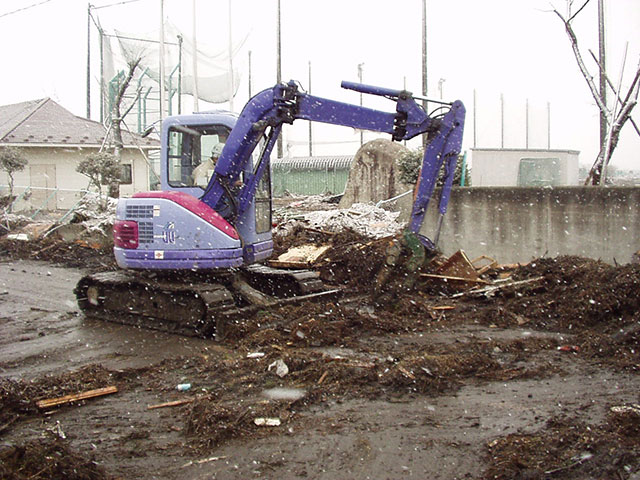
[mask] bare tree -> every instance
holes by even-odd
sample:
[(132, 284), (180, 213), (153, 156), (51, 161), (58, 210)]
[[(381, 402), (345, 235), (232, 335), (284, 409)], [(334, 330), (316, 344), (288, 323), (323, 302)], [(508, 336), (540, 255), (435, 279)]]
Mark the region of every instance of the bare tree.
[(620, 97), (621, 81), (616, 89), (606, 74), (604, 65), (600, 65), (594, 55), (590, 52), (596, 63), (597, 67), (605, 78), (609, 87), (613, 93), (616, 101), (611, 109), (607, 106), (604, 92), (599, 91), (590, 72), (585, 63), (578, 45), (578, 39), (571, 24), (575, 19), (592, 0), (585, 0), (576, 11), (572, 13), (573, 0), (567, 0), (567, 12), (565, 17), (554, 7), (553, 11), (563, 23), (567, 34), (570, 40), (573, 52), (580, 70), (603, 117), (607, 119), (607, 132), (601, 145), (600, 150), (586, 180), (585, 184), (602, 185), (606, 179), (606, 169), (618, 143), (621, 130), (628, 120), (632, 123), (636, 131), (640, 136), (640, 130), (631, 116), (631, 113), (637, 102), (638, 92), (640, 85), (640, 62), (637, 68), (633, 79), (625, 95)]
[[(111, 123), (110, 127), (113, 143), (113, 154), (118, 165), (121, 163), (122, 152), (124, 145), (122, 130), (122, 125), (125, 118), (135, 104), (134, 100), (123, 113), (122, 110), (125, 94), (141, 61), (141, 57), (137, 57), (127, 62), (128, 70), (123, 80), (119, 85), (111, 110)], [(117, 198), (119, 189), (119, 180), (115, 180), (109, 186), (109, 195)], [(134, 97), (137, 99), (139, 95), (139, 90)]]

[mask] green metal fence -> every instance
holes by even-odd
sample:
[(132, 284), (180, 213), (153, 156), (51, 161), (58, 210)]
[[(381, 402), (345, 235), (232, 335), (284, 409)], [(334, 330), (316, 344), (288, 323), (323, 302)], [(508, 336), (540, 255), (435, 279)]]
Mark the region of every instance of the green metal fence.
[(341, 194), (344, 190), (353, 158), (352, 156), (324, 156), (322, 157), (297, 157), (278, 159), (272, 162), (272, 175), (273, 195), (277, 197), (282, 196), (285, 192), (302, 195), (331, 194)]

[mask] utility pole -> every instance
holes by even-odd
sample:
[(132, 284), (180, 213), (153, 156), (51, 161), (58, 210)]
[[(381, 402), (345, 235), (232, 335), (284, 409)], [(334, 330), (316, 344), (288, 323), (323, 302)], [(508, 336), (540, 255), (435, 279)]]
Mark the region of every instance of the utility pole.
[(183, 38), (181, 34), (177, 35), (178, 43), (179, 54), (178, 63), (178, 84), (177, 88), (178, 92), (178, 114), (182, 114), (181, 109), (182, 85), (182, 58)]
[(547, 102), (547, 149), (550, 150), (551, 136), (551, 109), (550, 102)]
[(164, 114), (165, 109), (164, 86), (165, 82), (164, 75), (164, 58), (165, 54), (164, 47), (164, 0), (160, 0), (160, 34), (159, 63), (159, 73), (160, 77), (159, 82), (159, 90), (160, 88), (159, 97), (159, 105), (160, 111), (159, 120), (162, 121)]
[(501, 148), (505, 149), (504, 148), (504, 130), (505, 126), (504, 117), (504, 96), (501, 92), (500, 97), (501, 121)]
[(252, 82), (251, 57), (252, 53), (250, 49), (248, 52), (248, 92), (249, 98), (252, 98)]
[[(606, 107), (606, 91), (607, 87), (606, 78), (606, 58), (605, 37), (604, 14), (604, 0), (598, 0), (598, 21), (599, 43), (599, 63), (600, 67), (599, 74), (599, 91), (602, 102)], [(603, 153), (607, 135), (607, 128), (608, 120), (605, 112), (601, 108), (600, 115), (600, 148)]]
[[(277, 84), (280, 84), (282, 79), (281, 78), (281, 4), (280, 0), (278, 0), (277, 3), (277, 68), (276, 77)], [(282, 159), (283, 155), (283, 148), (282, 131), (277, 140), (277, 157)]]
[[(358, 73), (359, 83), (362, 83), (363, 77), (363, 67), (364, 63), (360, 63), (357, 67), (358, 69)], [(360, 146), (362, 147), (364, 142), (363, 139), (363, 130), (360, 130)], [(359, 95), (360, 105), (362, 108), (363, 104), (363, 94), (361, 93)]]
[[(427, 13), (426, 0), (422, 0), (422, 5), (422, 95), (426, 98), (428, 94), (427, 73)], [(427, 142), (427, 135), (423, 133), (422, 137), (423, 143), (423, 147), (426, 148)], [(423, 100), (423, 108), (428, 114), (428, 104), (426, 100)]]
[(90, 120), (91, 114), (91, 57), (90, 52), (91, 20), (91, 4), (88, 4), (87, 19), (87, 59), (86, 82), (86, 118)]
[(102, 28), (100, 23), (98, 23), (99, 39), (100, 70), (100, 122), (104, 125), (105, 115), (105, 90), (104, 67), (104, 32)]
[[(309, 133), (308, 132), (309, 141), (309, 156), (311, 157), (313, 156), (313, 152), (312, 129), (312, 123), (310, 120), (308, 123)], [(312, 73), (311, 65), (311, 61), (309, 61), (308, 64), (308, 88), (309, 94), (311, 94), (312, 82), (312, 78), (311, 71)]]
[(526, 117), (525, 122), (525, 131), (526, 129), (525, 136), (525, 143), (526, 149), (529, 149), (529, 100), (527, 97), (526, 101), (525, 112)]
[(474, 87), (473, 94), (473, 148), (476, 148), (477, 144), (477, 93), (475, 88)]
[(193, 108), (194, 112), (199, 111), (199, 103), (198, 80), (198, 72), (197, 68), (198, 60), (197, 52), (196, 17), (196, 0), (192, 0), (192, 27), (193, 39), (192, 64), (193, 86)]
[(228, 44), (229, 66), (229, 83), (230, 87), (229, 98), (229, 109), (232, 113), (234, 109), (233, 101), (234, 91), (233, 59), (232, 44), (232, 13), (231, 9), (232, 1), (228, 0), (228, 19), (229, 29)]

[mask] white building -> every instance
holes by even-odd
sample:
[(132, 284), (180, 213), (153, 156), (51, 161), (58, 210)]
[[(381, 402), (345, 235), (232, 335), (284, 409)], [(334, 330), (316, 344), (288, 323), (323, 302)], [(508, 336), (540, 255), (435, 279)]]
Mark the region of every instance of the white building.
[[(48, 98), (10, 105), (0, 106), (0, 146), (11, 146), (19, 148), (28, 161), (26, 168), (14, 174), (14, 193), (19, 199), (15, 209), (67, 209), (75, 205), (88, 185), (89, 179), (75, 170), (79, 162), (89, 154), (98, 152), (105, 139), (106, 129), (98, 122), (76, 116)], [(123, 173), (120, 196), (129, 196), (135, 192), (149, 190), (150, 181), (149, 152), (159, 149), (159, 141), (123, 132), (124, 148), (122, 155)], [(0, 170), (0, 196), (8, 194), (8, 174)]]

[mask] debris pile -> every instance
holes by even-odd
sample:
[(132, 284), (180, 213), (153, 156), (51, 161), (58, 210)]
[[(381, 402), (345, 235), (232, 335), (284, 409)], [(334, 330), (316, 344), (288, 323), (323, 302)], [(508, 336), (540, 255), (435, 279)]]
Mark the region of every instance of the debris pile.
[(298, 225), (301, 224), (313, 229), (333, 233), (350, 230), (368, 239), (375, 239), (394, 235), (398, 233), (404, 228), (404, 224), (397, 221), (400, 212), (391, 212), (370, 204), (357, 203), (346, 209), (318, 210), (302, 214), (280, 224), (275, 231), (276, 235), (281, 235), (285, 236)]
[(106, 209), (103, 208), (103, 200), (98, 194), (89, 192), (85, 195), (73, 211), (73, 215), (68, 223), (78, 223), (82, 225), (89, 234), (94, 233), (100, 233), (111, 238), (111, 232), (115, 219), (115, 214), (117, 203), (117, 199), (109, 197), (107, 201)]
[(616, 267), (597, 260), (571, 256), (562, 256), (555, 258), (545, 258), (537, 259), (514, 271), (513, 275), (516, 280), (541, 277), (541, 281), (523, 285), (518, 291), (518, 295), (510, 298), (504, 298), (502, 307), (514, 313), (531, 319), (531, 324), (539, 328), (572, 330), (578, 328), (601, 326), (607, 332), (615, 332), (623, 325), (640, 320), (640, 264), (629, 264)]
[(58, 397), (86, 390), (106, 387), (114, 382), (114, 373), (98, 365), (90, 365), (79, 370), (58, 376), (45, 377), (36, 382), (28, 382), (20, 380), (0, 379), (0, 425), (10, 421), (18, 415), (31, 415), (39, 410), (37, 401), (49, 397)]
[(80, 480), (106, 480), (112, 478), (94, 459), (84, 457), (70, 447), (68, 442), (59, 438), (34, 440), (21, 445), (3, 446), (0, 450), (0, 478), (19, 480), (36, 480), (57, 479)]
[[(109, 198), (105, 211), (97, 194), (87, 193), (73, 209), (54, 220), (36, 221), (24, 216), (5, 214), (2, 223), (5, 228), (0, 228), (0, 253), (12, 258), (27, 258), (50, 261), (76, 267), (96, 268), (100, 270), (116, 268), (110, 252), (112, 248), (112, 231), (115, 215), (116, 199)], [(101, 255), (95, 252), (106, 254)]]
[(632, 414), (612, 415), (607, 422), (597, 425), (589, 425), (564, 417), (555, 417), (548, 420), (544, 429), (536, 433), (521, 433), (504, 436), (490, 442), (487, 447), (489, 468), (485, 472), (484, 478), (504, 480), (518, 478), (542, 479), (549, 478), (570, 478), (574, 479), (595, 478), (632, 478), (621, 476), (620, 471), (634, 471), (638, 468), (640, 416)]

